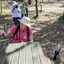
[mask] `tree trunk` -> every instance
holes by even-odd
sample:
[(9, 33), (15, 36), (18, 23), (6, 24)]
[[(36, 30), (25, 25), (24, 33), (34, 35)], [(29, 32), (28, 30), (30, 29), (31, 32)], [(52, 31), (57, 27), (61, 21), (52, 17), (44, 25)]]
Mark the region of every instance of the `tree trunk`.
[(38, 1), (36, 0), (35, 0), (36, 4), (35, 3), (36, 11), (36, 17), (38, 17), (38, 6), (37, 5)]

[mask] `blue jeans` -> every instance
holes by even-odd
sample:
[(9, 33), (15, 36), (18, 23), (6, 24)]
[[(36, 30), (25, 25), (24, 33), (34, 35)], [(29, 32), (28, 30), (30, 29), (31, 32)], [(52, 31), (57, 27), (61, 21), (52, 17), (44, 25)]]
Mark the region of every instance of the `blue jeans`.
[(19, 17), (13, 17), (13, 21), (15, 25), (21, 24), (19, 23), (21, 22), (17, 19), (22, 19)]

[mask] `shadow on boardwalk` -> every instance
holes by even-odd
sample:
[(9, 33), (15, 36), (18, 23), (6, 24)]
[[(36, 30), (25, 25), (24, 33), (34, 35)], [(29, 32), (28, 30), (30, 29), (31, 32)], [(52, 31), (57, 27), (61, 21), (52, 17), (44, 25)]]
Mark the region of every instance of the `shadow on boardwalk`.
[(2, 46), (0, 43), (0, 64), (8, 64), (7, 58), (5, 50), (8, 45), (9, 44), (4, 43), (6, 44), (2, 44)]

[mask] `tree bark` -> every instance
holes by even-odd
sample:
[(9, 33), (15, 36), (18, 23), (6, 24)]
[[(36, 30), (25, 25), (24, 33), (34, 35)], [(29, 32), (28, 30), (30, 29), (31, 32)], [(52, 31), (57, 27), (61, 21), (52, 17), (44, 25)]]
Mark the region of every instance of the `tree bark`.
[(38, 2), (39, 1), (35, 0), (36, 4), (35, 3), (36, 11), (36, 17), (38, 17), (38, 5), (37, 7)]

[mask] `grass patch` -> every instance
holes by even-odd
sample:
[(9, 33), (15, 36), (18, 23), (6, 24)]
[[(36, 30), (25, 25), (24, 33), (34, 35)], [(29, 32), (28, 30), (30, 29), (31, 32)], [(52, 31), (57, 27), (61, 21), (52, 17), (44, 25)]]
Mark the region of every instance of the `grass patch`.
[(39, 14), (44, 12), (45, 11), (41, 10), (40, 9)]
[(58, 18), (62, 17), (62, 14), (61, 14), (57, 16), (59, 17)]
[(11, 12), (8, 10), (2, 10), (2, 14), (0, 9), (0, 15), (7, 15), (7, 14)]
[[(5, 7), (9, 5), (6, 1), (2, 1), (2, 7)], [(1, 5), (1, 0), (0, 2), (0, 7)]]
[(59, 15), (58, 18), (58, 19), (60, 22), (64, 22), (64, 18), (63, 15)]
[(41, 9), (39, 12), (43, 12)]

